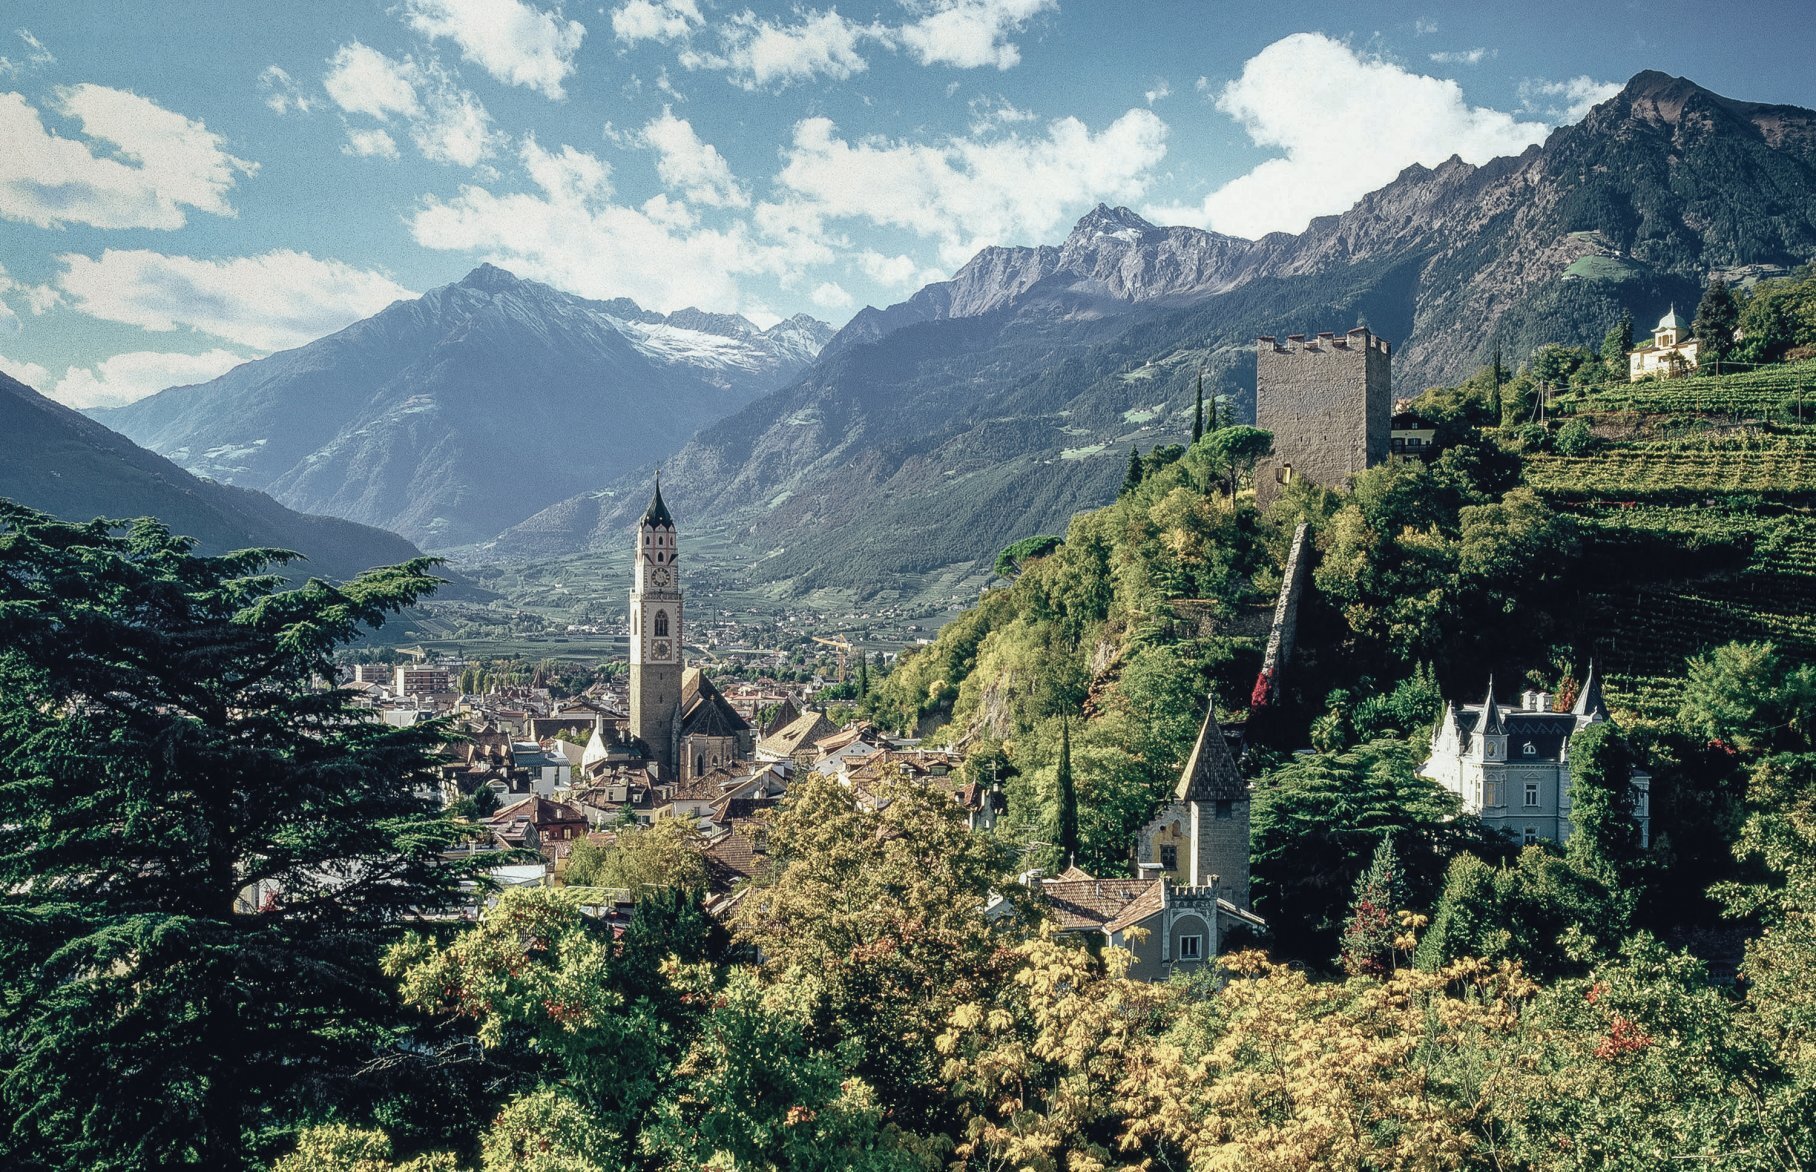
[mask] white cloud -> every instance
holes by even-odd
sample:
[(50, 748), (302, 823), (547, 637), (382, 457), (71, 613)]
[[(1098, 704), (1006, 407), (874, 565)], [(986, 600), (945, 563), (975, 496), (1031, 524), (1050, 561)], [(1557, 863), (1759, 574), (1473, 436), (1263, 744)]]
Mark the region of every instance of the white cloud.
[(725, 71), (734, 83), (751, 90), (780, 87), (822, 76), (841, 81), (868, 68), (858, 48), (867, 39), (887, 42), (891, 36), (884, 27), (860, 25), (841, 16), (835, 9), (802, 11), (799, 24), (775, 25), (748, 10), (727, 19), (720, 31), (723, 53), (712, 53), (689, 49), (680, 54), (681, 63), (690, 70), (712, 69)]
[(21, 28), (14, 31), (15, 35), (25, 47), (25, 53), (17, 60), (0, 55), (0, 77), (17, 77), (55, 63), (56, 57), (28, 30)]
[(668, 42), (683, 39), (694, 29), (705, 24), (696, 0), (629, 0), (612, 13), (611, 21), (615, 38), (628, 43), (650, 40)]
[[(15, 311), (4, 300), (0, 300), (0, 334), (16, 335), (22, 331), (22, 325)], [(4, 266), (0, 264), (0, 298), (19, 289), (19, 285), (6, 272)]]
[(563, 82), (574, 70), (574, 60), (586, 32), (582, 23), (563, 18), (559, 7), (548, 13), (520, 0), (404, 0), (404, 13), (410, 25), (432, 41), (445, 36), (459, 45), (463, 59), (478, 65), (500, 82), (532, 88), (555, 100), (564, 98)]
[(1415, 20), (1414, 25), (1415, 35), (1420, 36), (1430, 35), (1437, 32), (1439, 27), (1435, 20), (1421, 18)]
[(154, 251), (108, 249), (98, 259), (71, 253), (57, 258), (64, 267), (56, 282), (74, 309), (93, 317), (160, 332), (186, 328), (265, 352), (297, 346), (337, 330), (413, 293), (381, 274), (287, 249), (218, 261), (166, 255)]
[(993, 66), (1001, 71), (1011, 68), (1021, 60), (1018, 47), (1006, 38), (1013, 33), (1021, 31), (1033, 16), (1050, 9), (1058, 9), (1057, 0), (935, 0), (932, 12), (900, 29), (900, 39), (917, 61), (925, 65), (942, 64), (966, 69)]
[(828, 118), (810, 118), (797, 123), (777, 184), (790, 193), (791, 213), (809, 236), (815, 220), (860, 219), (879, 226), (905, 229), (939, 242), (942, 260), (953, 266), (964, 262), (982, 245), (1030, 242), (1051, 238), (1084, 208), (1099, 200), (1127, 203), (1146, 192), (1150, 170), (1164, 157), (1167, 127), (1152, 111), (1134, 108), (1096, 134), (1071, 116), (1051, 122), (1042, 136), (958, 137), (929, 145), (880, 139), (844, 140)]
[(292, 113), (306, 114), (313, 110), (317, 103), (316, 99), (306, 96), (288, 72), (273, 63), (260, 73), (257, 84), (259, 90), (264, 96), (264, 104), (280, 116)]
[(1595, 106), (1619, 93), (1622, 87), (1618, 82), (1598, 81), (1585, 75), (1564, 81), (1524, 80), (1519, 84), (1519, 93), (1524, 111), (1543, 115), (1561, 124), (1578, 122)]
[(468, 184), (450, 201), (430, 196), (411, 219), (411, 232), (418, 244), (431, 249), (470, 252), (519, 273), (587, 297), (630, 296), (647, 307), (667, 311), (694, 304), (738, 309), (743, 301), (737, 278), (751, 274), (789, 275), (811, 260), (808, 251), (794, 255), (783, 245), (755, 239), (742, 223), (723, 229), (700, 226), (684, 207), (660, 195), (639, 209), (612, 203), (608, 166), (592, 154), (565, 146), (558, 152), (545, 150), (533, 138), (523, 141), (519, 160), (537, 191), (501, 193)]
[(51, 372), (41, 365), (21, 360), (11, 359), (0, 353), (0, 371), (42, 393), (50, 386)]
[(399, 158), (399, 150), (393, 137), (385, 130), (378, 128), (364, 129), (349, 127), (347, 131), (347, 142), (342, 145), (343, 153), (360, 157), (378, 157), (393, 160)]
[[(490, 115), (471, 93), (461, 88), (450, 74), (436, 62), (418, 63), (413, 58), (393, 59), (356, 41), (342, 46), (329, 61), (323, 84), (330, 97), (342, 111), (388, 123), (395, 117), (405, 122), (417, 149), (429, 160), (473, 168), (497, 149), (503, 138), (493, 130)], [(369, 138), (363, 151), (350, 127), (350, 153), (384, 155), (381, 144)]]
[(422, 109), (417, 93), (420, 72), (409, 59), (398, 61), (355, 40), (340, 47), (328, 62), (329, 68), (323, 83), (330, 98), (345, 112), (363, 114), (384, 121), (395, 115), (407, 118), (420, 116)]
[(195, 355), (157, 352), (130, 352), (112, 356), (91, 368), (69, 367), (53, 388), (43, 393), (72, 408), (119, 407), (170, 387), (189, 385), (209, 381), (247, 360), (242, 356), (222, 348)]
[(687, 199), (702, 205), (720, 207), (743, 207), (749, 205), (749, 197), (734, 177), (727, 162), (715, 147), (702, 141), (688, 121), (674, 116), (670, 108), (665, 106), (661, 115), (648, 123), (641, 134), (642, 141), (657, 152), (657, 175), (668, 188), (680, 190)]
[(875, 250), (864, 250), (857, 255), (856, 261), (860, 270), (872, 281), (879, 285), (891, 288), (904, 288), (916, 285), (920, 272), (919, 267), (913, 259), (905, 255), (888, 256)]
[(849, 308), (855, 300), (852, 294), (836, 283), (830, 281), (819, 284), (810, 294), (810, 299), (818, 306), (826, 310), (835, 311)]
[(1475, 65), (1496, 55), (1496, 51), (1481, 47), (1459, 51), (1443, 51), (1430, 53), (1429, 58), (1432, 62), (1440, 64), (1452, 64)]
[(1159, 101), (1163, 100), (1171, 95), (1170, 85), (1165, 78), (1160, 78), (1151, 88), (1144, 92), (1144, 98), (1149, 107)]
[(1232, 235), (1254, 238), (1272, 231), (1300, 231), (1313, 216), (1342, 212), (1364, 194), (1388, 183), (1409, 164), (1436, 165), (1454, 154), (1473, 164), (1520, 151), (1543, 138), (1549, 129), (1543, 122), (1520, 121), (1507, 113), (1468, 105), (1456, 82), (1417, 74), (1321, 35), (1300, 33), (1278, 40), (1247, 61), (1240, 76), (1223, 87), (1215, 104), (1237, 121), (1256, 144), (1284, 152), (1214, 191), (1197, 207), (1153, 209), (1150, 214), (1166, 222), (1193, 222)]
[(186, 223), (185, 207), (225, 217), (236, 214), (226, 198), (240, 175), (253, 175), (258, 166), (226, 152), (224, 139), (203, 125), (133, 93), (90, 84), (59, 88), (50, 107), (79, 122), (86, 137), (114, 148), (100, 156), (88, 144), (47, 131), (38, 112), (19, 94), (0, 94), (0, 141), (8, 145), (0, 154), (0, 216), (48, 228), (77, 223), (104, 228), (180, 228)]

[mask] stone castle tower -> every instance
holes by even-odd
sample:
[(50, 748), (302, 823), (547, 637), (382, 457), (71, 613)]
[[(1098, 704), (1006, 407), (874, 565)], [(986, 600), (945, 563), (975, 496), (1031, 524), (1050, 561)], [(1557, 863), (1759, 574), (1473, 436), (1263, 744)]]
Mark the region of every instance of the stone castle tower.
[(1258, 464), (1255, 474), (1258, 504), (1265, 508), (1292, 479), (1305, 478), (1330, 487), (1343, 486), (1360, 471), (1388, 459), (1392, 410), (1390, 344), (1359, 326), (1344, 335), (1321, 333), (1312, 339), (1290, 334), (1282, 344), (1268, 335), (1258, 340), (1256, 399), (1256, 426), (1273, 434), (1273, 455)]
[(1207, 703), (1207, 712), (1191, 754), (1182, 771), (1173, 799), (1140, 832), (1137, 863), (1157, 867), (1159, 873), (1181, 885), (1214, 889), (1216, 896), (1245, 911), (1250, 905), (1250, 793), (1214, 714), (1214, 705)]
[(629, 671), (630, 733), (644, 743), (664, 782), (677, 779), (677, 749), (682, 691), (682, 600), (678, 578), (678, 543), (675, 523), (662, 499), (658, 477), (654, 495), (637, 527), (633, 581), (630, 596)]

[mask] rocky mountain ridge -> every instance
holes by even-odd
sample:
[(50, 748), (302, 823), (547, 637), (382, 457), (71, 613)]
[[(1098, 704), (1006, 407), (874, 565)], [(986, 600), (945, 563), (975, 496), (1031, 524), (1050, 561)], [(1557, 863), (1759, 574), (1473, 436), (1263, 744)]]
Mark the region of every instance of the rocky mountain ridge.
[(831, 336), (831, 327), (803, 315), (764, 330), (742, 317), (688, 309), (664, 316), (629, 301), (589, 301), (483, 264), (458, 282), (401, 302), (314, 343), (243, 365), (206, 384), (167, 390), (122, 408), (90, 414), (130, 438), (213, 480), (269, 491), (289, 506), (392, 528), (430, 547), (443, 548), (482, 539), (568, 495), (669, 455), (702, 427), (795, 378)]
[[(756, 572), (810, 586), (889, 587), (935, 568), (984, 564), (1004, 543), (1032, 532), (1059, 530), (1070, 513), (1113, 492), (1128, 447), (1181, 437), (1189, 425), (1192, 382), (1199, 368), (1239, 414), (1252, 410), (1254, 336), (1369, 326), (1395, 343), (1394, 382), (1407, 393), (1471, 373), (1497, 344), (1517, 359), (1544, 342), (1595, 344), (1623, 310), (1645, 325), (1671, 302), (1692, 304), (1709, 273), (1741, 265), (1784, 268), (1816, 257), (1816, 112), (1724, 99), (1683, 79), (1647, 71), (1587, 115), (1516, 157), (1411, 167), (1340, 215), (1316, 218), (1304, 232), (1245, 241), (1189, 227), (1158, 228), (1127, 209), (1097, 206), (1060, 245), (984, 249), (956, 274), (891, 307), (860, 311), (800, 379), (705, 430), (664, 466), (676, 514), (708, 518), (765, 555)], [(569, 499), (503, 533), (493, 552), (545, 555), (616, 542), (641, 499), (629, 482)]]

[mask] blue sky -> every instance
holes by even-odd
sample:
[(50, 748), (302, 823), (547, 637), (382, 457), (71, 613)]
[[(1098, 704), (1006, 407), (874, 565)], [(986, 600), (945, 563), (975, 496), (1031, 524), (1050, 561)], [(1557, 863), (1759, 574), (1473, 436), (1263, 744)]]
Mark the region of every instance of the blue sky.
[(1424, 3), (1250, 5), (1218, 0), (884, 0), (834, 5), (704, 0), (393, 0), (280, 4), (189, 0), (11, 0), (0, 20), (0, 367), (75, 406), (114, 404), (309, 340), (490, 261), (581, 294), (744, 312), (762, 324), (801, 311), (839, 323), (865, 303), (888, 304), (949, 273), (981, 245), (1055, 242), (1098, 200), (1243, 236), (1301, 229), (1309, 215), (1337, 212), (1411, 163), (1515, 153), (1646, 67), (1677, 73), (1732, 97), (1816, 106), (1807, 3), (1524, 4)]

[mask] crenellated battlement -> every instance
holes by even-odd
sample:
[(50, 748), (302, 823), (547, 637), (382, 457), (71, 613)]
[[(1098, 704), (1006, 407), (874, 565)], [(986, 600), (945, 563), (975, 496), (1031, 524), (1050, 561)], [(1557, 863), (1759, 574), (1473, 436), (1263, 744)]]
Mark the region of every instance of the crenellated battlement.
[(1360, 354), (1372, 350), (1384, 356), (1391, 355), (1391, 344), (1385, 339), (1374, 335), (1365, 327), (1357, 327), (1341, 335), (1330, 332), (1321, 332), (1311, 339), (1302, 334), (1286, 335), (1284, 340), (1272, 335), (1262, 335), (1257, 340), (1257, 350), (1272, 354), (1308, 353), (1323, 354)]

